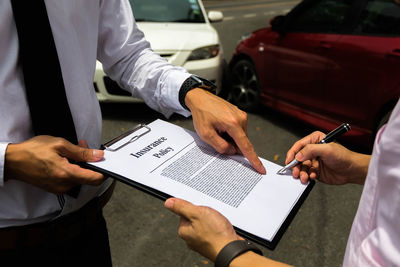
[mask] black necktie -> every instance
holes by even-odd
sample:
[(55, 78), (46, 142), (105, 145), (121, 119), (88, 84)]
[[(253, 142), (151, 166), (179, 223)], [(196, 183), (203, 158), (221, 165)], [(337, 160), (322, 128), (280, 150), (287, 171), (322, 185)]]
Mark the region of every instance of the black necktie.
[[(18, 34), (19, 42), (19, 61), (22, 66), (27, 98), (29, 105), (33, 127), (35, 135), (49, 135), (57, 137), (62, 137), (77, 145), (77, 137), (74, 124), (66, 96), (64, 84), (59, 61), (50, 25), (44, 0), (11, 0), (12, 8)], [(79, 194), (79, 187), (75, 187), (69, 194), (75, 197)]]
[(44, 0), (31, 0), (27, 1), (17, 0), (11, 0), (19, 41), (19, 57), (23, 72), (27, 97), (29, 105), (35, 135), (49, 135), (58, 137), (62, 137), (73, 143), (77, 144), (77, 138), (72, 117), (67, 100), (60, 65), (49, 22), (45, 5)]

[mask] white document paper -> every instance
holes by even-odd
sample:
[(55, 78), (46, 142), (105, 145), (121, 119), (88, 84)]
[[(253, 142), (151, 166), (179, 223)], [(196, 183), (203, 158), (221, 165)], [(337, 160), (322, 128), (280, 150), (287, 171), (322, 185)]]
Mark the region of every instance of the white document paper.
[[(212, 147), (205, 143), (193, 132), (161, 120), (157, 120), (148, 125), (151, 131), (114, 152), (105, 150), (104, 160), (89, 164), (116, 174), (172, 196), (184, 199), (198, 205), (210, 206), (226, 216), (235, 227), (268, 241), (272, 240), (294, 206), (307, 187), (289, 175), (277, 175), (276, 172), (282, 167), (269, 161), (261, 159), (267, 171), (267, 175), (262, 175), (256, 172), (245, 158), (239, 155), (229, 156), (217, 153)], [(138, 131), (114, 144), (111, 148), (115, 148), (127, 143)], [(142, 132), (147, 130), (142, 128)]]

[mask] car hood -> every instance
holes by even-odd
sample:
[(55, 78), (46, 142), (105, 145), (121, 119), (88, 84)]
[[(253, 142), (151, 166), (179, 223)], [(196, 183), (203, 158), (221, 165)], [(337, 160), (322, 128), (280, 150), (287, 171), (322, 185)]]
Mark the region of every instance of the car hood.
[(150, 42), (152, 49), (157, 52), (168, 51), (180, 51), (185, 50), (189, 51), (198, 48), (211, 45), (220, 44), (216, 30), (211, 25), (204, 23), (164, 23), (142, 22), (138, 22), (138, 27), (144, 32), (146, 40)]

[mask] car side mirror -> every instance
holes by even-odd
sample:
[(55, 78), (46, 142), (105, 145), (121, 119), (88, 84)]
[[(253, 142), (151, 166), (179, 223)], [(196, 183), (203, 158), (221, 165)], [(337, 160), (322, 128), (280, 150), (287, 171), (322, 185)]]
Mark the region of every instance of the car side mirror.
[(223, 13), (219, 11), (209, 11), (208, 14), (208, 18), (210, 22), (221, 22), (223, 19)]
[(284, 31), (284, 26), (286, 17), (284, 15), (280, 15), (271, 19), (270, 23), (272, 31), (280, 33), (283, 33)]

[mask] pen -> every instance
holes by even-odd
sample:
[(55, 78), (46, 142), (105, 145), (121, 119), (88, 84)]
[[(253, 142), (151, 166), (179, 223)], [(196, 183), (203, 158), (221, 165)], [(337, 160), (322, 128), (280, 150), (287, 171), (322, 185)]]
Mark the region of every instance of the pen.
[[(341, 135), (345, 133), (351, 129), (350, 125), (348, 123), (344, 123), (332, 131), (327, 134), (318, 144), (323, 144), (331, 142), (335, 139)], [(277, 172), (277, 174), (283, 174), (287, 171), (286, 170), (290, 169), (295, 166), (301, 163), (302, 162), (295, 160), (297, 159), (293, 159), (291, 162)]]

